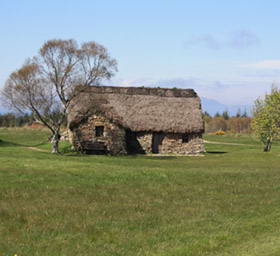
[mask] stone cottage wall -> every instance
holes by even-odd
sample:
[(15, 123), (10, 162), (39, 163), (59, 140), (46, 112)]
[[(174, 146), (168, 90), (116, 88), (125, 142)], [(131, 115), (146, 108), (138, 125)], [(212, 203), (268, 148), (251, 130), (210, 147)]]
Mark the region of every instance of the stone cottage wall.
[[(168, 134), (164, 134), (164, 138), (159, 146), (159, 153), (162, 154), (173, 154), (171, 153), (180, 154), (197, 154), (201, 153), (205, 151), (202, 138), (201, 139), (201, 135), (197, 134), (188, 134), (187, 137), (187, 141), (183, 143), (183, 134), (178, 134), (166, 133)], [(137, 133), (137, 138), (142, 147), (146, 152), (147, 153), (151, 153), (152, 151), (152, 139), (153, 135), (150, 131), (150, 133)]]
[[(79, 126), (72, 130), (72, 142), (75, 148), (78, 149), (90, 152), (101, 151), (103, 147), (105, 149), (104, 153), (109, 153), (114, 155), (121, 154), (126, 154), (125, 130), (118, 126), (110, 122), (102, 116), (97, 115), (93, 115), (79, 125)], [(97, 137), (95, 135), (95, 126), (104, 126), (104, 132), (103, 136)]]
[(138, 132), (137, 135), (137, 139), (139, 142), (143, 150), (147, 153), (151, 153), (152, 151), (152, 133), (142, 132)]
[[(127, 154), (128, 150), (127, 143), (128, 143), (125, 129), (111, 122), (102, 116), (98, 115), (94, 115), (80, 123), (78, 127), (73, 128), (69, 135), (71, 141), (76, 149), (85, 151), (89, 153), (109, 153), (114, 155), (121, 154)], [(187, 134), (189, 135), (166, 133), (161, 133), (162, 140), (160, 142), (158, 146), (158, 152), (161, 154), (196, 154), (205, 152), (202, 138), (200, 134)], [(147, 153), (151, 153), (153, 148), (152, 149), (153, 133), (151, 132), (136, 132), (135, 134), (140, 147)], [(104, 126), (104, 131), (103, 136), (97, 137), (95, 135), (95, 126)]]
[(199, 135), (195, 134), (189, 134), (187, 135), (188, 141), (184, 142), (183, 141), (183, 135), (181, 134), (167, 134), (163, 140), (161, 145), (159, 147), (160, 153), (165, 154), (175, 153), (176, 154), (197, 154), (201, 153), (205, 151), (202, 139)]

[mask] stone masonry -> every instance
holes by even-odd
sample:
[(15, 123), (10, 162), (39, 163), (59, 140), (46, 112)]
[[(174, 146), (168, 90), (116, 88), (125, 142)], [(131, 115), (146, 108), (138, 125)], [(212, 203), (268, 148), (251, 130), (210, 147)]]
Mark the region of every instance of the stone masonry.
[[(93, 151), (99, 151), (102, 153), (109, 153), (115, 155), (122, 154), (126, 154), (125, 133), (124, 129), (110, 122), (103, 117), (97, 115), (93, 115), (83, 122), (76, 128), (72, 132), (73, 136), (72, 137), (72, 142), (75, 148), (77, 148), (83, 151), (89, 152)], [(101, 137), (96, 137), (95, 130), (95, 126), (104, 126), (104, 133)]]

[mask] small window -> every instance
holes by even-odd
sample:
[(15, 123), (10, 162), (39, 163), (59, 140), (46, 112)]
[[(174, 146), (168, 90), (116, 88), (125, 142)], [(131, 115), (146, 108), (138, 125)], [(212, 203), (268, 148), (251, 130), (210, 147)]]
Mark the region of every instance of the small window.
[(188, 134), (183, 134), (182, 137), (182, 143), (188, 143), (190, 139)]
[(104, 126), (96, 126), (95, 129), (95, 135), (96, 137), (100, 137), (104, 136)]

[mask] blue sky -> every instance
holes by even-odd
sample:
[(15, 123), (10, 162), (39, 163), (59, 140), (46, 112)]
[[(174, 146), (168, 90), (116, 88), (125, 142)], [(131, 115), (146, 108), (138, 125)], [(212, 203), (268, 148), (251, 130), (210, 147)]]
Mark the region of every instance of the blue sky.
[(96, 41), (107, 47), (113, 57), (118, 60), (119, 71), (109, 84), (130, 86), (156, 86), (193, 88), (202, 96), (217, 100), (225, 104), (251, 104), (254, 99), (268, 91), (272, 83), (280, 83), (280, 34), (278, 29), (280, 1), (272, 0), (237, 0), (233, 1), (215, 0), (194, 1), (182, 0), (144, 0), (140, 1), (116, 0), (99, 1), (91, 0), (74, 1), (70, 0), (52, 0), (46, 1), (24, 0), (1, 0), (0, 5), (1, 42), (0, 53), (0, 88), (10, 73), (21, 66), (26, 58), (35, 55), (42, 44), (47, 40), (57, 38), (67, 39), (74, 38), (79, 42), (90, 41)]

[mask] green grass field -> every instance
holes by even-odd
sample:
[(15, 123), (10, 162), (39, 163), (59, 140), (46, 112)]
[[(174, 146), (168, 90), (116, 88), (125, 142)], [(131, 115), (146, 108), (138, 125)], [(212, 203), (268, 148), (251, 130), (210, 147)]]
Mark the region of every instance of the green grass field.
[[(204, 157), (174, 157), (128, 156), (119, 157), (103, 156), (86, 156), (73, 154), (53, 155), (48, 152), (34, 150), (28, 147), (33, 147), (45, 150), (49, 148), (47, 141), (47, 132), (38, 130), (16, 129), (0, 129), (0, 207), (0, 256), (27, 256), (40, 255), (61, 256), (96, 255), (101, 256), (122, 255), (126, 256), (147, 255), (152, 256), (161, 255), (184, 256), (214, 255), (225, 256), (230, 255), (239, 256), (280, 256), (280, 144), (273, 145), (271, 153), (263, 153), (261, 145), (252, 136), (205, 136), (208, 141), (239, 143), (243, 145), (206, 144), (207, 152)], [(64, 143), (63, 148), (69, 147)]]

